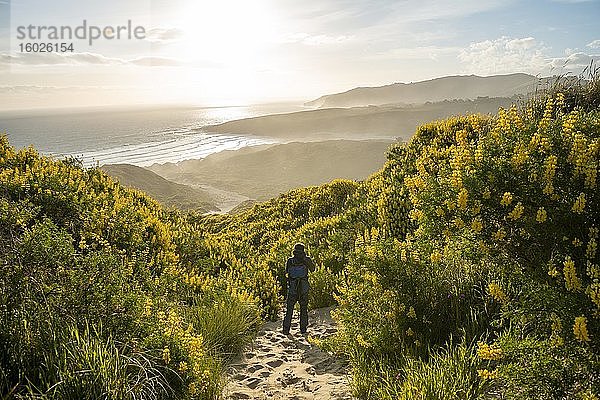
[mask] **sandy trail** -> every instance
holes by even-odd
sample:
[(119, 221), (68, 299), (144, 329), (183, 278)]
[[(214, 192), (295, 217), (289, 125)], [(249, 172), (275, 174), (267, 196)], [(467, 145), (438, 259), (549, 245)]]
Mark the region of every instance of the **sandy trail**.
[[(244, 355), (229, 366), (229, 381), (224, 393), (226, 399), (352, 399), (348, 386), (347, 373), (347, 366), (343, 361), (311, 344), (299, 332), (297, 313), (291, 327), (291, 336), (285, 336), (281, 330), (281, 320), (274, 322), (267, 322), (258, 334), (252, 346), (245, 351)], [(308, 331), (309, 336), (322, 339), (336, 332), (336, 325), (330, 314), (331, 308), (310, 311)]]

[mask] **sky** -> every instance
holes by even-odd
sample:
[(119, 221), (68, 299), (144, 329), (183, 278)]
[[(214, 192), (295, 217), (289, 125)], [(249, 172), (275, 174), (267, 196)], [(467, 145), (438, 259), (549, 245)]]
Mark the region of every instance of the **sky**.
[[(235, 105), (283, 101), (306, 101), (324, 94), (343, 91), (359, 86), (376, 86), (399, 82), (412, 82), (450, 75), (490, 75), (522, 72), (540, 76), (556, 74), (578, 74), (594, 60), (600, 59), (600, 0), (370, 0), (111, 0), (82, 2), (78, 0), (0, 0), (0, 105), (3, 109), (176, 103), (208, 106)], [(79, 27), (84, 22), (100, 28), (128, 25), (144, 27), (144, 39), (97, 39), (90, 45), (89, 40), (44, 38), (44, 42), (73, 44), (73, 52), (32, 53), (22, 52), (21, 45), (39, 40), (18, 37), (18, 27), (58, 26)]]

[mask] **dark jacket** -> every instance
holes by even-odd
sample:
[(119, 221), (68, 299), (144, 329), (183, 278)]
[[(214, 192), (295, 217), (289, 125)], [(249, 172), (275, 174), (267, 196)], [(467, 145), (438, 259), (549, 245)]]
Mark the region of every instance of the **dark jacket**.
[(288, 258), (286, 265), (286, 276), (289, 277), (290, 269), (295, 266), (304, 265), (306, 268), (306, 278), (309, 272), (315, 271), (315, 265), (312, 259), (303, 252), (295, 252), (293, 257)]

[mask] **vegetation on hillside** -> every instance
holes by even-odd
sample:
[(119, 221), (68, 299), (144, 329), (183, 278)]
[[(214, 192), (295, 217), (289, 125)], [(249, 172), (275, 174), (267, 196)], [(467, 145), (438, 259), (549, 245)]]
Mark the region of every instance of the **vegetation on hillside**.
[(501, 109), (496, 116), (469, 115), (422, 125), (409, 143), (391, 147), (384, 167), (364, 182), (337, 180), (325, 185), (295, 190), (235, 215), (204, 216), (166, 211), (145, 195), (122, 187), (97, 169), (84, 170), (73, 161), (51, 161), (28, 149), (16, 152), (2, 139), (0, 149), (0, 393), (23, 398), (218, 398), (222, 386), (222, 365), (249, 341), (262, 318), (276, 318), (285, 285), (284, 262), (294, 242), (303, 241), (319, 267), (311, 277), (311, 308), (338, 303), (339, 333), (320, 345), (350, 360), (354, 393), (362, 399), (597, 398), (600, 392), (599, 323), (600, 310), (599, 199), (597, 176), (600, 160), (600, 82), (596, 79), (579, 86), (573, 84), (545, 93), (521, 108)]
[[(166, 211), (155, 201), (137, 191), (124, 188), (97, 169), (83, 169), (73, 160), (55, 161), (40, 156), (31, 148), (16, 152), (3, 136), (0, 140), (0, 392), (5, 397), (59, 399), (104, 398), (119, 399), (218, 398), (223, 384), (222, 363), (246, 345), (259, 325), (261, 312), (258, 294), (240, 286), (237, 272), (221, 272), (203, 247), (190, 248), (189, 232), (196, 230), (177, 213)], [(253, 281), (256, 272), (249, 271), (244, 276)]]
[(201, 213), (215, 212), (220, 210), (215, 205), (216, 201), (210, 193), (204, 190), (172, 182), (144, 168), (138, 166), (127, 164), (110, 164), (101, 166), (102, 170), (115, 179), (124, 186), (143, 191), (166, 207), (170, 207), (185, 211), (193, 211)]
[[(342, 326), (339, 335), (321, 345), (348, 358), (352, 366), (352, 382), (358, 398), (454, 399), (477, 398), (595, 398), (599, 393), (598, 318), (600, 311), (598, 238), (599, 210), (597, 183), (600, 137), (600, 84), (597, 80), (578, 86), (570, 83), (541, 95), (521, 108), (500, 109), (496, 116), (470, 115), (422, 125), (409, 143), (391, 147), (385, 167), (363, 183), (335, 182), (324, 187), (297, 190), (259, 206), (242, 215), (202, 219), (203, 227), (240, 257), (252, 260), (254, 265), (265, 264), (283, 284), (282, 261), (294, 240), (305, 241), (321, 268), (312, 281), (316, 306), (339, 302), (337, 317)], [(329, 190), (324, 197), (314, 195)]]

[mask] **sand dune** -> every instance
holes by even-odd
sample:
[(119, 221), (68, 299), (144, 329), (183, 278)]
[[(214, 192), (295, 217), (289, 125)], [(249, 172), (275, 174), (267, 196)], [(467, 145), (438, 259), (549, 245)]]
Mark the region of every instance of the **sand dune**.
[[(291, 335), (285, 336), (281, 331), (281, 321), (267, 322), (259, 333), (253, 345), (237, 360), (229, 368), (229, 381), (224, 394), (227, 399), (271, 399), (275, 400), (302, 399), (352, 399), (348, 386), (347, 365), (341, 360), (321, 350), (310, 342), (298, 332), (297, 317), (292, 326)], [(309, 336), (322, 339), (336, 332), (336, 325), (330, 314), (331, 308), (310, 311)]]

